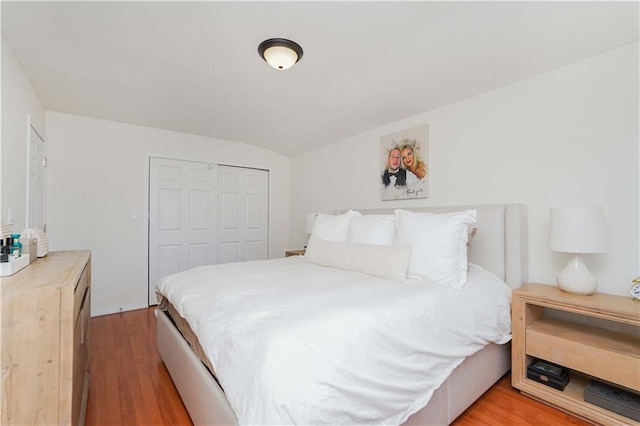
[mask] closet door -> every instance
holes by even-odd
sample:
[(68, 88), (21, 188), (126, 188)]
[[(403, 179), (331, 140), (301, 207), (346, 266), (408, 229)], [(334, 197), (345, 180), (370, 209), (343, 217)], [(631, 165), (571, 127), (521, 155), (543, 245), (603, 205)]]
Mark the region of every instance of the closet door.
[(268, 171), (264, 170), (227, 166), (218, 166), (218, 209), (219, 213), (218, 248), (218, 263), (223, 263), (263, 259), (268, 258)]
[(198, 266), (217, 263), (217, 230), (218, 226), (217, 215), (217, 166), (213, 164), (170, 159), (150, 158), (149, 197), (149, 304), (155, 304), (155, 283), (164, 276)]

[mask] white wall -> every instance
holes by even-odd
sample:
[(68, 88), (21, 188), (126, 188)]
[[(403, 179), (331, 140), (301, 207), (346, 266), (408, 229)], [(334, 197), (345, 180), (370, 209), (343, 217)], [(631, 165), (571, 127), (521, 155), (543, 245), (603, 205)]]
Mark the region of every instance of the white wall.
[[(520, 202), (527, 206), (529, 218), (529, 240), (530, 280), (554, 284), (556, 274), (568, 260), (568, 254), (551, 252), (548, 248), (548, 212), (551, 207), (587, 206), (604, 206), (608, 228), (609, 250), (606, 254), (586, 255), (586, 263), (599, 280), (599, 291), (627, 295), (631, 280), (639, 274), (639, 207), (638, 42), (545, 74), (357, 135), (291, 159), (291, 248), (303, 247), (307, 237), (303, 232), (305, 214), (312, 212), (331, 212), (336, 209), (454, 205), (480, 203)], [(379, 192), (379, 141), (381, 136), (424, 123), (429, 124), (430, 198), (420, 200), (381, 202)]]
[(19, 233), (25, 229), (26, 219), (26, 198), (28, 122), (27, 117), (31, 115), (31, 123), (41, 135), (46, 135), (45, 119), (46, 113), (43, 105), (26, 74), (17, 60), (8, 44), (2, 39), (1, 51), (2, 61), (2, 115), (0, 162), (1, 181), (0, 186), (0, 218), (8, 224), (8, 213), (9, 209), (13, 210), (15, 222), (10, 228), (12, 232)]
[(150, 155), (267, 169), (269, 170), (269, 257), (283, 257), (289, 241), (289, 158), (267, 150), (245, 144), (53, 112), (47, 112), (47, 121), (49, 141), (48, 234), (51, 250), (88, 248), (92, 250), (92, 316), (147, 306), (145, 220), (131, 221), (132, 212), (142, 213), (145, 202), (148, 165), (145, 160)]

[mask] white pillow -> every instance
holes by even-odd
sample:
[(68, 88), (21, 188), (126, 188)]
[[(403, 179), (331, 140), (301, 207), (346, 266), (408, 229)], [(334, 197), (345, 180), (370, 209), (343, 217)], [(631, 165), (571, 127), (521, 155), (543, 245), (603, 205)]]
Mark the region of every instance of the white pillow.
[(411, 253), (408, 246), (375, 245), (328, 241), (312, 238), (309, 241), (304, 257), (304, 260), (310, 263), (344, 270), (360, 272), (377, 277), (401, 282), (405, 281)]
[(343, 242), (347, 240), (350, 221), (351, 217), (362, 215), (358, 212), (350, 210), (345, 213), (337, 215), (331, 215), (320, 213), (318, 214), (311, 233), (311, 238), (333, 241)]
[(469, 231), (468, 226), (475, 223), (477, 219), (477, 210), (471, 210), (445, 214), (419, 213), (399, 209), (395, 211), (396, 225), (396, 245), (409, 245), (411, 249), (411, 259), (407, 273), (408, 277), (445, 285), (455, 288), (462, 288), (466, 282), (466, 275), (468, 267), (467, 254), (467, 246)]
[(345, 241), (354, 243), (378, 245), (392, 245), (395, 239), (395, 216), (390, 214), (388, 215), (365, 215), (352, 217), (350, 222), (347, 240)]

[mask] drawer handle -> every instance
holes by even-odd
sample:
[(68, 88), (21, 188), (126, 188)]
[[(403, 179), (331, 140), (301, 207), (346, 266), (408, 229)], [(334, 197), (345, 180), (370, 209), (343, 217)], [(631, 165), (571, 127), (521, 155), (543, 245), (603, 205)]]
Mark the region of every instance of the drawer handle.
[[(84, 293), (82, 302), (81, 303), (81, 307), (80, 307), (77, 320), (82, 316), (83, 311), (85, 308), (86, 301), (88, 297), (89, 291), (88, 287)], [(85, 343), (85, 321), (81, 320), (80, 323), (80, 334), (81, 332), (80, 340), (81, 338), (80, 343), (83, 344)]]
[(80, 308), (79, 308), (77, 316), (76, 316), (74, 324), (77, 323), (83, 308), (84, 308), (86, 301), (87, 296), (89, 289), (90, 288), (86, 287), (84, 292), (83, 297)]

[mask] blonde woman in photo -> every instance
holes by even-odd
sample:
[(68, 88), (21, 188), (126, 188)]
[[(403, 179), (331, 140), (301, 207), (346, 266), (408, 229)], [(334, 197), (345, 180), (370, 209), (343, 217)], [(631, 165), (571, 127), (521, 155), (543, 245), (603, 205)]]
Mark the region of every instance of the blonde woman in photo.
[(420, 160), (416, 152), (414, 143), (405, 143), (400, 147), (401, 153), (402, 163), (403, 167), (415, 175), (418, 179), (422, 180), (427, 174), (426, 165), (424, 161)]

